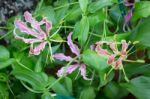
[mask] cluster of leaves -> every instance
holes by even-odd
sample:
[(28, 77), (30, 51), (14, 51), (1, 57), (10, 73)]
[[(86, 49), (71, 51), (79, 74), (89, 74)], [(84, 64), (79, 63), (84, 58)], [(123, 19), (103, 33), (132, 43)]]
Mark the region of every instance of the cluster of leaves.
[[(51, 34), (57, 33), (57, 35), (53, 36), (54, 41), (60, 41), (51, 43), (51, 50), (47, 45), (40, 55), (36, 56), (32, 56), (28, 54), (29, 46), (20, 40), (16, 40), (13, 35), (14, 25), (14, 20), (17, 19), (22, 18), (22, 14), (11, 18), (8, 21), (6, 27), (0, 27), (1, 28), (7, 29), (8, 33), (0, 37), (0, 41), (6, 42), (6, 44), (0, 44), (0, 99), (16, 98), (19, 99), (38, 99), (39, 97), (43, 99), (100, 99), (98, 98), (107, 99), (120, 99), (124, 97), (133, 96), (140, 99), (150, 99), (150, 90), (149, 86), (150, 82), (150, 66), (149, 62), (150, 56), (150, 46), (149, 42), (150, 32), (150, 1), (142, 0), (134, 0), (134, 6), (133, 15), (127, 27), (123, 28), (124, 22), (124, 15), (121, 13), (123, 12), (127, 13), (129, 8), (124, 6), (124, 0), (56, 0), (41, 0), (38, 5), (36, 9), (32, 12), (33, 16), (40, 20), (43, 16), (47, 18), (47, 20), (52, 21), (53, 27), (50, 33)], [(136, 45), (132, 44), (130, 46), (131, 48), (128, 59), (136, 60), (124, 62), (124, 68), (129, 79), (129, 83), (125, 81), (122, 71), (112, 71), (106, 79), (105, 75), (109, 72), (111, 66), (108, 65), (105, 57), (100, 56), (94, 51), (90, 50), (90, 46), (96, 42), (102, 40), (110, 41), (114, 40), (118, 42), (122, 40), (127, 40), (133, 42), (140, 42)], [(66, 62), (55, 60), (55, 62), (50, 54), (50, 51), (53, 55), (55, 53), (62, 52), (68, 55), (72, 56), (68, 47), (68, 45), (63, 41), (66, 40), (67, 36), (73, 30), (73, 40), (76, 44), (80, 46), (81, 54), (81, 61), (87, 65), (87, 75), (91, 75), (92, 79), (91, 81), (87, 81), (82, 78), (77, 71), (67, 76), (58, 78), (56, 75), (57, 72), (61, 66), (65, 66)], [(143, 59), (146, 63), (138, 63)]]

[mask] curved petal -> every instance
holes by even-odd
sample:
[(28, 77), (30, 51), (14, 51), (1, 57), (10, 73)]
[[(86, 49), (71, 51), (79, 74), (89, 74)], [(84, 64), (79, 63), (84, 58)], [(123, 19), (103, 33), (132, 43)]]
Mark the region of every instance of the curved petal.
[(123, 58), (121, 56), (115, 63), (114, 67), (115, 69), (119, 69), (122, 64)]
[(106, 49), (100, 48), (102, 47), (97, 45), (95, 49), (95, 50), (99, 55), (103, 55), (110, 56), (110, 54)]
[(130, 20), (133, 14), (132, 15), (132, 10), (133, 9), (129, 10), (127, 14), (124, 18), (125, 24), (129, 24), (128, 23)]
[(117, 45), (116, 42), (110, 42), (109, 45), (111, 49), (115, 54), (118, 53)]
[(107, 63), (110, 64), (112, 64), (115, 60), (115, 55), (113, 53), (108, 59)]
[(57, 75), (58, 77), (65, 76), (68, 74), (70, 74), (74, 71), (79, 67), (79, 64), (75, 64), (71, 65), (67, 67), (62, 67), (59, 71), (58, 69)]
[(73, 53), (77, 55), (77, 57), (80, 53), (80, 51), (77, 45), (73, 44), (71, 37), (72, 36), (72, 32), (70, 33), (69, 34), (67, 38), (67, 43), (69, 46), (72, 52)]
[(43, 18), (44, 23), (45, 21), (46, 27), (46, 34), (48, 35), (50, 30), (52, 29), (52, 23), (45, 18)]
[(81, 76), (84, 78), (82, 79), (89, 80), (93, 80), (86, 77), (86, 65), (85, 64), (81, 64), (79, 70), (80, 68)]
[(39, 34), (31, 29), (27, 27), (25, 23), (19, 20), (16, 20), (14, 24), (15, 24), (16, 28), (18, 28), (21, 32), (25, 32), (25, 33), (33, 36), (38, 38), (39, 36)]
[(128, 47), (128, 43), (124, 40), (121, 41), (122, 45), (121, 55), (126, 56), (126, 52)]
[(40, 42), (44, 41), (43, 40), (37, 39), (33, 39), (29, 38), (27, 39), (16, 34), (16, 30), (15, 32), (16, 29), (14, 29), (13, 33), (16, 39), (19, 39), (25, 42), (26, 43), (31, 43), (29, 44)]
[(42, 50), (44, 49), (47, 42), (43, 42), (41, 43), (37, 46), (34, 48), (30, 47), (30, 54), (37, 55), (39, 55)]
[(66, 56), (62, 53), (56, 53), (58, 54), (54, 54), (53, 56), (56, 60), (57, 59), (61, 61), (65, 60), (66, 61), (71, 61), (73, 59), (69, 56)]
[(43, 36), (45, 36), (42, 38), (46, 38), (46, 36), (42, 29), (41, 29), (40, 25), (41, 25), (45, 23), (43, 20), (40, 22), (36, 21), (32, 16), (32, 14), (27, 11), (24, 13), (24, 16), (27, 23), (28, 21), (31, 25), (33, 29), (35, 29), (38, 33), (39, 34), (41, 35), (38, 37)]

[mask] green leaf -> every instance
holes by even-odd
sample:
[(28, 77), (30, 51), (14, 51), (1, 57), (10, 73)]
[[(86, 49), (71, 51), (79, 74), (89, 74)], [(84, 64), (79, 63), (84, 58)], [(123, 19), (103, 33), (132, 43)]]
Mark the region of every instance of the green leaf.
[(64, 84), (69, 93), (72, 94), (72, 81), (69, 77), (65, 77), (64, 80)]
[(145, 18), (149, 16), (150, 14), (150, 8), (149, 4), (150, 6), (150, 1), (139, 1), (141, 2), (137, 2), (136, 1), (135, 6), (133, 14), (133, 20), (135, 21), (140, 18)]
[(97, 11), (96, 13), (92, 14), (89, 15), (88, 18), (90, 25), (90, 26), (94, 26), (100, 22), (102, 22), (106, 17), (103, 11), (101, 10)]
[(107, 58), (105, 57), (99, 56), (97, 53), (91, 50), (87, 50), (83, 52), (82, 57), (82, 58), (84, 62), (85, 63), (90, 66), (94, 68), (97, 72), (101, 73), (101, 71), (106, 69), (107, 67), (108, 69)]
[(0, 99), (9, 99), (9, 94), (8, 89), (6, 84), (2, 83), (0, 83)]
[(105, 74), (108, 72), (106, 72), (109, 66), (107, 63), (107, 58), (103, 56), (103, 57), (98, 55), (96, 52), (89, 50), (88, 50), (84, 51), (84, 53), (82, 55), (82, 59), (84, 63), (93, 68), (98, 72), (101, 82), (100, 85), (101, 86), (105, 85), (107, 81), (105, 78)]
[(73, 27), (75, 27), (73, 33), (73, 39), (79, 38), (78, 37), (80, 33), (80, 28), (79, 30), (80, 26), (80, 22), (76, 22), (75, 26)]
[(8, 51), (6, 47), (5, 49), (5, 47), (0, 45), (0, 61), (4, 61), (8, 59), (9, 59), (10, 55), (9, 51)]
[(121, 86), (125, 88), (129, 91), (135, 96), (139, 99), (150, 99), (150, 85), (149, 87), (150, 81), (150, 77), (141, 76), (133, 79), (128, 83), (122, 83)]
[(63, 85), (58, 82), (55, 81), (58, 80), (53, 77), (49, 77), (49, 82), (52, 86), (53, 84), (52, 88), (54, 91), (55, 92), (58, 94), (69, 96), (69, 93), (68, 92)]
[(0, 73), (0, 82), (7, 82), (8, 78), (6, 74), (4, 73)]
[(64, 42), (64, 41), (61, 36), (57, 33), (58, 34), (54, 34), (53, 37), (52, 35), (50, 39), (55, 42)]
[(74, 5), (72, 9), (69, 9), (68, 13), (67, 11), (68, 14), (66, 18), (66, 21), (71, 21), (76, 22), (77, 20), (77, 18), (78, 20), (80, 16), (81, 17), (82, 12), (80, 8), (79, 10), (79, 5)]
[(42, 63), (42, 56), (40, 56), (39, 59), (38, 59), (34, 69), (35, 72), (41, 72), (42, 70), (42, 66), (43, 68)]
[(51, 96), (50, 92), (45, 92), (41, 97), (41, 99), (53, 99), (55, 98)]
[(112, 4), (111, 0), (98, 0), (98, 1), (90, 3), (89, 8), (88, 6), (88, 11), (92, 13), (94, 13), (99, 10), (103, 8), (104, 7), (111, 5), (112, 5)]
[(127, 32), (126, 33), (122, 33), (116, 34), (112, 36), (108, 36), (107, 35), (106, 40), (110, 41), (114, 40), (120, 42), (122, 40), (127, 40), (129, 37), (131, 33)]
[(83, 12), (85, 13), (87, 8), (88, 2), (88, 0), (79, 0), (80, 7)]
[(35, 13), (39, 16), (42, 16), (43, 18), (43, 16), (47, 18), (47, 19), (53, 23), (54, 26), (57, 22), (56, 23), (55, 12), (52, 6), (43, 6), (40, 10)]
[(18, 79), (26, 82), (30, 84), (33, 88), (33, 89), (42, 91), (43, 90), (44, 90), (48, 83), (48, 77), (45, 73), (41, 72), (35, 72), (24, 69), (25, 70), (21, 69), (23, 70), (13, 70), (13, 72), (12, 72), (14, 76)]
[(94, 91), (94, 88), (90, 87), (88, 88), (86, 88), (81, 92), (80, 97), (79, 99), (95, 99), (96, 95)]
[(113, 82), (111, 82), (107, 84), (104, 88), (103, 93), (104, 91), (105, 97), (106, 95), (108, 99), (121, 99), (125, 96), (127, 96), (128, 92), (128, 91), (120, 86), (118, 85), (120, 84)]
[(150, 18), (148, 18), (144, 20), (137, 28), (133, 35), (131, 35), (131, 39), (133, 36), (134, 40), (133, 38), (134, 41), (139, 41), (140, 44), (147, 47), (150, 47), (150, 42), (149, 44), (150, 40), (149, 37), (150, 39), (150, 27), (149, 29), (150, 23)]
[(85, 46), (84, 45), (88, 37), (89, 31), (89, 22), (87, 16), (83, 16), (80, 22), (80, 29), (79, 27), (80, 32), (78, 36), (78, 39), (81, 46)]
[(14, 61), (14, 59), (9, 59), (5, 61), (3, 61), (1, 62), (0, 60), (0, 69), (2, 69), (7, 67), (11, 65)]

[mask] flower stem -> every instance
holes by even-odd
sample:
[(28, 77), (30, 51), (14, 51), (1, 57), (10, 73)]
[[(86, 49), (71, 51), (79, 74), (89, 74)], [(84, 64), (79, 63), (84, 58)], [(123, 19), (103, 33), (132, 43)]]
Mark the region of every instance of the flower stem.
[(78, 4), (78, 2), (72, 2), (74, 3), (69, 3), (65, 5), (54, 8), (54, 10), (57, 10), (64, 7), (76, 4)]
[(125, 79), (128, 83), (129, 81), (129, 80), (127, 76), (123, 66), (122, 65), (122, 69), (124, 76)]

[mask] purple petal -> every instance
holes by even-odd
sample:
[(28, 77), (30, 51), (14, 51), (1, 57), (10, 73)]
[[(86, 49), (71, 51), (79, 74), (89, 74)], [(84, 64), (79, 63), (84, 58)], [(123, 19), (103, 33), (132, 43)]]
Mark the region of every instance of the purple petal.
[(129, 24), (128, 23), (130, 20), (133, 14), (132, 15), (132, 10), (133, 9), (129, 10), (127, 15), (125, 17), (125, 24)]
[(81, 64), (80, 67), (81, 77), (82, 75), (83, 79), (88, 80), (93, 80), (88, 78), (86, 76), (86, 65), (85, 64)]
[(16, 34), (16, 33), (15, 29), (16, 30), (15, 28), (13, 33), (16, 39), (18, 39), (22, 40), (26, 43), (31, 43), (29, 44), (40, 42), (44, 41), (43, 40), (37, 39), (33, 39), (29, 38), (27, 39)]
[(119, 69), (122, 64), (123, 58), (121, 56), (115, 63), (115, 67), (113, 68), (118, 69)]
[(37, 46), (34, 48), (30, 47), (30, 54), (37, 55), (39, 55), (42, 50), (44, 49), (47, 42), (43, 42), (41, 43)]
[(41, 25), (45, 23), (43, 20), (40, 22), (36, 21), (32, 16), (32, 14), (27, 11), (24, 13), (24, 15), (26, 22), (29, 22), (31, 24), (32, 28), (36, 30), (39, 34), (40, 36), (38, 37), (43, 36), (44, 36), (45, 39), (46, 35), (43, 31), (40, 26)]
[(56, 60), (57, 59), (61, 61), (65, 60), (66, 61), (71, 61), (73, 59), (69, 56), (66, 56), (62, 53), (56, 53), (58, 54), (54, 54), (53, 56)]
[(118, 53), (118, 50), (116, 46), (117, 45), (116, 42), (110, 42), (109, 45), (111, 49), (114, 53)]
[(52, 29), (52, 23), (46, 19), (44, 17), (43, 21), (45, 22), (46, 26), (46, 34), (48, 35), (50, 30)]
[(128, 47), (128, 43), (124, 40), (121, 41), (122, 45), (121, 55), (125, 56), (124, 55), (126, 56), (126, 53), (128, 52), (126, 52)]
[(73, 53), (77, 55), (77, 57), (80, 53), (80, 51), (77, 45), (73, 44), (71, 37), (72, 36), (72, 32), (68, 35), (67, 39), (67, 43), (69, 46), (72, 52)]
[(74, 64), (72, 65), (68, 66), (70, 67), (62, 67), (59, 71), (58, 69), (57, 75), (58, 77), (65, 76), (68, 74), (70, 74), (74, 71), (79, 67), (79, 64)]
[(24, 32), (35, 37), (39, 37), (39, 34), (31, 29), (27, 27), (25, 23), (19, 20), (16, 20), (15, 23), (16, 28), (17, 28), (22, 32)]
[(117, 55), (112, 54), (114, 55), (112, 55), (108, 58), (108, 62), (106, 63), (111, 64), (115, 61), (115, 56)]

